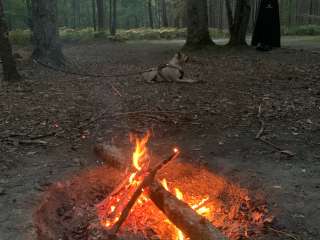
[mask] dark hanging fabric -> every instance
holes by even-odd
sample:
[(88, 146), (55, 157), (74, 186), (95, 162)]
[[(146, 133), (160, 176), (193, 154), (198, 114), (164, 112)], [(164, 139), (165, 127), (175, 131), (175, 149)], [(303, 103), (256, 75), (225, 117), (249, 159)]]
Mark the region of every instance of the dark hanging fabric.
[(278, 0), (261, 0), (258, 15), (255, 26), (252, 39), (252, 45), (255, 46), (260, 45), (274, 47), (281, 47), (280, 39), (281, 37), (280, 28), (280, 24), (279, 7)]

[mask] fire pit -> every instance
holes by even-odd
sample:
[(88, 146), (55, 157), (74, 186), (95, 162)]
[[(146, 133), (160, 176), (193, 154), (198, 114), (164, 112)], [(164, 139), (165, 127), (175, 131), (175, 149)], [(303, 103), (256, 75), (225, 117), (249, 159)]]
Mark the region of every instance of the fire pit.
[(179, 150), (175, 149), (170, 157), (156, 164), (151, 164), (150, 159), (146, 145), (149, 137), (148, 133), (143, 139), (132, 138), (136, 146), (132, 158), (132, 165), (124, 171), (108, 165), (84, 171), (64, 182), (56, 183), (46, 192), (40, 205), (35, 214), (35, 221), (39, 240), (94, 240), (123, 239), (171, 239), (175, 240), (194, 239), (227, 239), (242, 239), (258, 235), (264, 230), (265, 224), (270, 223), (271, 218), (265, 203), (262, 199), (253, 199), (247, 190), (241, 188), (212, 173), (205, 168), (177, 161)]

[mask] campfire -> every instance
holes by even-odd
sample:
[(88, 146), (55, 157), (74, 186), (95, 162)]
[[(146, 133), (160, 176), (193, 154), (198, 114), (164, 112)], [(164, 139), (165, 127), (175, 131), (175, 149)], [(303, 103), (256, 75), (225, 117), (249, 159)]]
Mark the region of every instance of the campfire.
[(175, 230), (174, 239), (181, 240), (185, 239), (185, 233), (193, 239), (224, 239), (223, 235), (219, 233), (207, 219), (210, 213), (210, 208), (204, 205), (208, 202), (209, 197), (205, 196), (201, 199), (197, 200), (193, 203), (188, 201), (184, 198), (183, 194), (179, 188), (174, 187), (174, 193), (170, 192), (166, 178), (160, 184), (155, 178), (156, 173), (167, 163), (176, 159), (179, 154), (179, 150), (174, 147), (172, 156), (158, 164), (153, 168), (150, 167), (150, 158), (148, 154), (148, 150), (146, 145), (150, 136), (149, 132), (141, 139), (135, 137), (131, 137), (135, 143), (135, 150), (132, 156), (132, 166), (124, 180), (106, 199), (97, 206), (101, 223), (112, 234), (116, 234), (130, 213), (135, 211), (135, 209), (143, 207), (146, 202), (151, 201), (167, 216), (166, 222), (173, 225)]
[(123, 166), (123, 161), (119, 160), (116, 165), (122, 169), (126, 167), (125, 172), (110, 166), (106, 166), (86, 171), (78, 176), (64, 183), (57, 183), (48, 190), (40, 207), (36, 212), (35, 219), (38, 230), (39, 240), (62, 239), (92, 240), (129, 239), (199, 240), (204, 239), (241, 239), (259, 234), (272, 219), (263, 199), (252, 201), (247, 191), (227, 182), (222, 178), (211, 173), (203, 167), (198, 167), (177, 161), (181, 151), (175, 147), (168, 152), (168, 157), (155, 164), (147, 147), (150, 136), (149, 132), (141, 138), (132, 134), (130, 138), (134, 146), (130, 164)]

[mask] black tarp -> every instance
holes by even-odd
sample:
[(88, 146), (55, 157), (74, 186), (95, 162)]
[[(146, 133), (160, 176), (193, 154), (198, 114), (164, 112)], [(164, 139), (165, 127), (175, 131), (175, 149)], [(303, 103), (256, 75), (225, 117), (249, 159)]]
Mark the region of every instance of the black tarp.
[(280, 40), (281, 36), (280, 29), (280, 24), (279, 7), (278, 0), (261, 0), (258, 14), (252, 39), (252, 46), (256, 46), (260, 44), (265, 45), (272, 47), (280, 47), (281, 45)]

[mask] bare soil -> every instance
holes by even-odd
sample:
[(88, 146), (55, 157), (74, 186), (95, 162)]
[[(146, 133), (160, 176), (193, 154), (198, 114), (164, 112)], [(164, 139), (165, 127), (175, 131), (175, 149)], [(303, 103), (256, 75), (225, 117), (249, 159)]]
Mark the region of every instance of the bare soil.
[[(39, 204), (42, 193), (54, 182), (61, 181), (85, 168), (99, 165), (92, 153), (93, 143), (103, 141), (117, 144), (129, 152), (128, 132), (143, 132), (147, 129), (153, 130), (152, 150), (159, 155), (166, 155), (173, 145), (178, 145), (184, 153), (182, 160), (206, 166), (212, 171), (235, 184), (255, 192), (264, 192), (270, 208), (276, 217), (275, 231), (266, 233), (264, 239), (298, 239), (313, 240), (320, 239), (320, 85), (320, 55), (318, 51), (283, 48), (265, 54), (249, 48), (238, 50), (217, 47), (190, 54), (191, 60), (187, 67), (185, 75), (202, 81), (193, 85), (169, 83), (151, 84), (143, 82), (140, 76), (109, 78), (78, 77), (48, 70), (30, 61), (30, 48), (16, 49), (23, 57), (19, 64), (20, 70), (25, 77), (25, 81), (8, 85), (2, 82), (0, 97), (0, 240), (36, 239), (32, 215)], [(181, 43), (156, 42), (116, 43), (96, 42), (88, 44), (66, 45), (64, 51), (68, 60), (68, 68), (84, 73), (115, 74), (140, 71), (166, 62), (181, 47)], [(296, 155), (292, 157), (254, 138), (261, 127), (257, 116), (260, 105), (262, 112), (261, 118), (265, 123), (264, 137), (282, 150), (289, 151)]]

